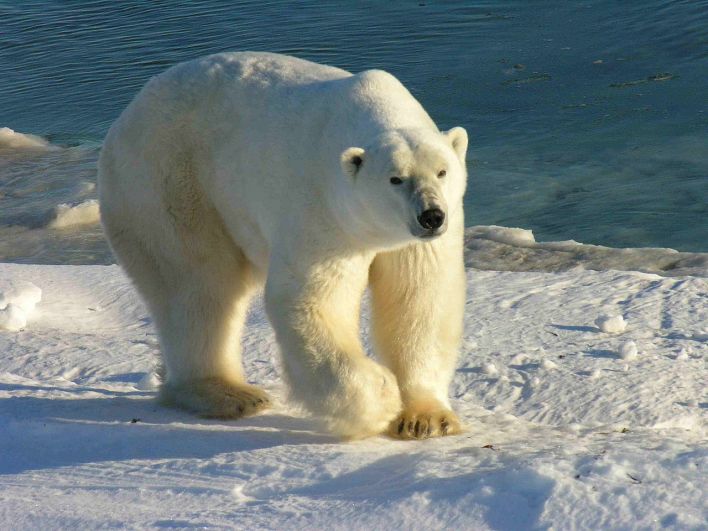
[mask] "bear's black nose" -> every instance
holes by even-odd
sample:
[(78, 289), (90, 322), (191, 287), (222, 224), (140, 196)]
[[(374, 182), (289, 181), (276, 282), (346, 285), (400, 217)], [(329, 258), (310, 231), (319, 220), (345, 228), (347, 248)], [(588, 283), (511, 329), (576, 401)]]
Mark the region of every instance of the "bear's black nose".
[(445, 219), (445, 215), (443, 211), (437, 208), (433, 208), (425, 211), (418, 217), (418, 221), (420, 225), (426, 229), (436, 229), (440, 228), (443, 224)]

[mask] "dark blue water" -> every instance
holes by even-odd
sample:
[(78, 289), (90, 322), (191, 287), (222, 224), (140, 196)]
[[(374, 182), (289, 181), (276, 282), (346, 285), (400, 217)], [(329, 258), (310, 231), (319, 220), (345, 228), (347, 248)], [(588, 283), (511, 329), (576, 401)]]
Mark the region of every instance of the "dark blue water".
[(462, 124), (470, 133), (470, 185), (466, 201), (467, 225), (493, 224), (531, 228), (539, 240), (569, 239), (619, 247), (658, 246), (708, 252), (708, 1), (630, 1), (344, 2), (314, 1), (288, 2), (243, 1), (239, 2), (47, 1), (0, 2), (0, 126), (43, 136), (69, 149), (46, 158), (0, 160), (0, 226), (14, 226), (0, 236), (13, 245), (0, 246), (0, 259), (22, 261), (109, 261), (97, 227), (59, 233), (22, 233), (22, 241), (35, 239), (31, 249), (14, 242), (20, 226), (34, 228), (56, 203), (90, 198), (95, 157), (106, 129), (147, 79), (179, 61), (224, 50), (263, 50), (284, 53), (357, 71), (379, 67), (394, 73), (424, 105), (442, 129)]

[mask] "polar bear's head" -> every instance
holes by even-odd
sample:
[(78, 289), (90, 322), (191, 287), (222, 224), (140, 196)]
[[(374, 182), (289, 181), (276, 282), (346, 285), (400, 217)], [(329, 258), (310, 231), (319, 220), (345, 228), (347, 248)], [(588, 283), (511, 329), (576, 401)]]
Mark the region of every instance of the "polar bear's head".
[(348, 210), (357, 217), (357, 225), (367, 233), (378, 236), (389, 241), (403, 242), (412, 238), (429, 239), (443, 234), (448, 226), (448, 220), (461, 206), (466, 184), (465, 156), (468, 142), (466, 131), (459, 126), (442, 133), (425, 129), (400, 129), (387, 132), (376, 138), (366, 147), (350, 147), (341, 154), (341, 165), (345, 179), (349, 184), (355, 204), (348, 204)]

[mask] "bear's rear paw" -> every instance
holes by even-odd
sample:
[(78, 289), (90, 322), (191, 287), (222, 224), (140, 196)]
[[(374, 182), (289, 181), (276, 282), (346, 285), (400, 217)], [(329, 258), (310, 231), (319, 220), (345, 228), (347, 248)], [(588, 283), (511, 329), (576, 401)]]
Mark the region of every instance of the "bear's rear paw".
[(177, 384), (166, 383), (161, 387), (160, 399), (163, 404), (180, 408), (207, 418), (230, 419), (252, 416), (271, 406), (271, 401), (267, 393), (259, 388), (245, 383), (237, 383), (229, 382), (220, 378), (208, 378)]
[(403, 411), (390, 425), (388, 433), (391, 437), (403, 439), (423, 439), (434, 437), (458, 434), (462, 432), (462, 426), (456, 414), (448, 409), (442, 408), (437, 404), (415, 404), (406, 406)]

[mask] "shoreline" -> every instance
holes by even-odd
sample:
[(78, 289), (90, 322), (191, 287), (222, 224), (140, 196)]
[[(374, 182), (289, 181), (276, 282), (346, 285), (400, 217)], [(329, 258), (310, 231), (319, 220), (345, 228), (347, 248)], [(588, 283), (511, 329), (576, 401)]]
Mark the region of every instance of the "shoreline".
[[(486, 271), (541, 272), (562, 272), (576, 269), (602, 271), (635, 271), (667, 277), (691, 276), (708, 278), (708, 252), (682, 252), (667, 248), (617, 248), (581, 243), (574, 241), (537, 242), (531, 230), (490, 225), (465, 227), (465, 267)], [(59, 219), (83, 223), (88, 219), (83, 238), (78, 233), (47, 228), (30, 230), (17, 227), (5, 233), (5, 238), (0, 237), (0, 263), (36, 265), (114, 265), (113, 257), (103, 237), (98, 221), (98, 206), (95, 200), (87, 200), (73, 207), (61, 205), (65, 216)], [(56, 263), (52, 260), (36, 260), (41, 249), (53, 256), (62, 252), (56, 237), (50, 238), (58, 232), (77, 246), (88, 246), (96, 262), (84, 263), (79, 255), (75, 263)], [(16, 253), (32, 257), (3, 260), (3, 249), (11, 249)], [(63, 251), (66, 258), (69, 251)]]

